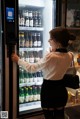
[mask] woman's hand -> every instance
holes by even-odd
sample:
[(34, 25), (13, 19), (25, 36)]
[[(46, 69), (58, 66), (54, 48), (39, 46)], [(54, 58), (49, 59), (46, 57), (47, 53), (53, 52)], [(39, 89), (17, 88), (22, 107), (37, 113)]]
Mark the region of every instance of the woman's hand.
[(12, 54), (11, 58), (13, 62), (18, 63), (19, 57), (17, 54)]

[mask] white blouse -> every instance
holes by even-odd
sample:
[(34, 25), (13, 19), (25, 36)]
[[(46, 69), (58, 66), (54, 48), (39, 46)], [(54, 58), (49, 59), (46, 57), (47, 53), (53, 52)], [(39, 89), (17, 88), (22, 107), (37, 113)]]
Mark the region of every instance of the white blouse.
[(47, 80), (58, 80), (62, 79), (64, 75), (70, 66), (72, 61), (72, 56), (71, 52), (65, 53), (55, 52), (51, 52), (47, 54), (46, 54), (44, 58), (40, 59), (37, 63), (34, 63), (32, 64), (26, 61), (24, 61), (21, 59), (19, 59), (18, 64), (19, 65), (23, 67), (27, 72), (29, 72), (33, 73), (38, 71), (41, 70), (43, 71), (43, 78)]

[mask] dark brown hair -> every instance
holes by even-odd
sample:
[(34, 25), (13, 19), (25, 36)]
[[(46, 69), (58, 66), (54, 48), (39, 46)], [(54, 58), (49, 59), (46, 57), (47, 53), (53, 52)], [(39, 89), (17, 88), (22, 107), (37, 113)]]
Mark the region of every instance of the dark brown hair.
[(61, 43), (61, 44), (63, 47), (67, 47), (68, 45), (69, 40), (75, 40), (76, 38), (76, 36), (68, 31), (66, 28), (61, 27), (57, 27), (53, 29), (49, 32), (50, 34), (50, 38), (55, 39), (55, 41)]

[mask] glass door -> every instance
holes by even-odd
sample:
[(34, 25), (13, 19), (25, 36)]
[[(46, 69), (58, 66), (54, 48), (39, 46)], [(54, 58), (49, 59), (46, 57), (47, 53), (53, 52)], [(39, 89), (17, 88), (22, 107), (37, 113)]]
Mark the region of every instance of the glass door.
[[(49, 31), (53, 28), (54, 28), (56, 23), (55, 19), (56, 9), (56, 1), (54, 0), (46, 0), (48, 1), (42, 0), (28, 0), (30, 1), (24, 0), (19, 0), (19, 12), (18, 16), (19, 22), (19, 55), (22, 60), (27, 61), (30, 63), (35, 63), (40, 59), (44, 56), (43, 55), (49, 47), (48, 41), (49, 37)], [(25, 113), (30, 113), (36, 111), (41, 110), (40, 94), (42, 82), (43, 82), (43, 76), (42, 71), (39, 71), (35, 73), (30, 73), (26, 71), (21, 67), (19, 65), (19, 73), (18, 82), (18, 86), (19, 96), (18, 94), (19, 112), (20, 114)]]

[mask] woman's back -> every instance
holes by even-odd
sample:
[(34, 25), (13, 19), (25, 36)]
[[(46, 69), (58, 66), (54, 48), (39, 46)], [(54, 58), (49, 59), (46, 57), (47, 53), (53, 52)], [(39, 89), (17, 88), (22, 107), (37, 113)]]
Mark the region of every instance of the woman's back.
[(47, 53), (46, 60), (47, 60), (46, 67), (47, 68), (43, 69), (44, 78), (47, 79), (54, 80), (58, 80), (63, 78), (63, 76), (66, 72), (69, 67), (70, 67), (71, 63), (72, 57), (70, 52), (66, 53), (56, 52), (52, 52), (48, 54)]

